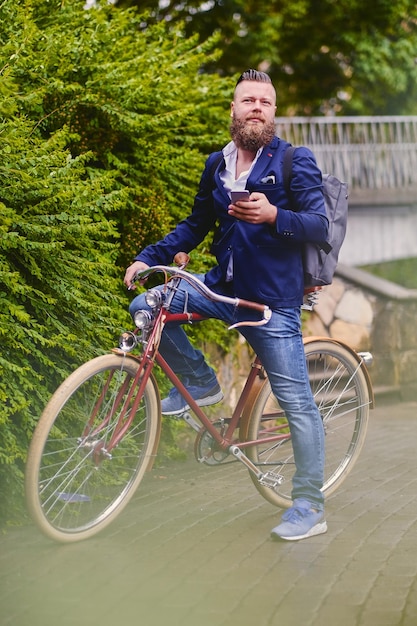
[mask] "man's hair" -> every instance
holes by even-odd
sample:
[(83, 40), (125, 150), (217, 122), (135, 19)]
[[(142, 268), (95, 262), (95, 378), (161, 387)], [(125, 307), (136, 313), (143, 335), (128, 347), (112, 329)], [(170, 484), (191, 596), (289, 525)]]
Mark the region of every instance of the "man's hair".
[(268, 83), (272, 83), (270, 76), (264, 72), (258, 71), (254, 69), (249, 69), (243, 72), (237, 81), (236, 87), (243, 81), (254, 81)]

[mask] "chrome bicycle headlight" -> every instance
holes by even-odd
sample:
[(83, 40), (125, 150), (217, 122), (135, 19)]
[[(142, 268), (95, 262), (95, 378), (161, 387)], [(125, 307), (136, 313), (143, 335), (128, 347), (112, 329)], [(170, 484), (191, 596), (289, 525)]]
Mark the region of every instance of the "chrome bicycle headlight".
[(145, 310), (139, 310), (134, 314), (133, 319), (136, 327), (141, 330), (146, 330), (152, 326), (153, 322), (153, 316), (149, 311)]
[(145, 300), (148, 306), (152, 308), (155, 308), (160, 307), (164, 299), (164, 295), (162, 291), (158, 289), (151, 289), (146, 292), (145, 296)]
[(120, 335), (119, 340), (119, 348), (125, 352), (129, 352), (135, 348), (137, 344), (137, 337), (131, 331), (126, 331)]

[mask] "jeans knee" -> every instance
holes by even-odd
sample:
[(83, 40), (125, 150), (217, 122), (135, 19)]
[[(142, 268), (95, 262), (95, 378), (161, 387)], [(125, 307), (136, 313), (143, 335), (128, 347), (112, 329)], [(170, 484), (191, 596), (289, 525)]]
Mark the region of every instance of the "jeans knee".
[(139, 294), (141, 295), (136, 296), (131, 302), (129, 306), (129, 312), (133, 319), (134, 314), (139, 310), (148, 308), (143, 294)]

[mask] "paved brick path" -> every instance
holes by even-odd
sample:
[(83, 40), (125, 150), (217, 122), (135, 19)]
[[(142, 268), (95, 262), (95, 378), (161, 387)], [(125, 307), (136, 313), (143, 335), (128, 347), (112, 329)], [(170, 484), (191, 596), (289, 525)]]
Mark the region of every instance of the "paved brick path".
[(279, 519), (279, 512), (261, 498), (253, 486), (245, 469), (236, 464), (219, 468), (209, 468), (192, 461), (171, 464), (153, 471), (124, 514), (107, 531), (89, 541), (67, 546), (53, 544), (31, 526), (13, 529), (0, 537), (0, 626), (131, 626), (417, 626), (417, 403), (381, 406), (372, 412), (368, 436), (360, 460), (342, 487), (327, 503), (328, 533), (300, 542), (276, 543), (269, 540), (269, 532)]

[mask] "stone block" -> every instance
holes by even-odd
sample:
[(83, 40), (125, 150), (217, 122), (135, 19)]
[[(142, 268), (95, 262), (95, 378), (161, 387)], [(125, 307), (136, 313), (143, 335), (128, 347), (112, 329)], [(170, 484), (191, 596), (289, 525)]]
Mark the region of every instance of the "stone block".
[(335, 317), (339, 319), (352, 324), (361, 325), (370, 328), (372, 324), (374, 317), (372, 305), (363, 292), (358, 289), (352, 289), (345, 292), (335, 311)]
[[(307, 318), (304, 322), (303, 327), (303, 336), (329, 336), (329, 333), (321, 318), (317, 312), (313, 311), (312, 313), (309, 313)], [(331, 322), (333, 318), (329, 319), (329, 323)]]
[(362, 325), (350, 323), (339, 319), (337, 319), (330, 325), (330, 337), (337, 339), (347, 344), (354, 349), (358, 351), (363, 350), (370, 350), (371, 346), (371, 342), (370, 331)]

